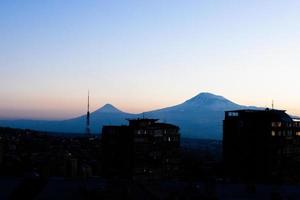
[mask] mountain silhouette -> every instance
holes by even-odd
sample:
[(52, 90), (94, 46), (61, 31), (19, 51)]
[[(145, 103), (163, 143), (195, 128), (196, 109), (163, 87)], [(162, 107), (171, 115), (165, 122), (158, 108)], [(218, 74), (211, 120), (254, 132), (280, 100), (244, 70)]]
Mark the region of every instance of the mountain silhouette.
[(105, 105), (94, 112), (94, 114), (99, 113), (123, 113), (123, 112), (112, 105), (110, 104), (105, 104)]
[(240, 109), (244, 109), (255, 108), (239, 105), (221, 96), (216, 95), (209, 93), (200, 93), (200, 94), (188, 100), (181, 104), (174, 106), (144, 113), (146, 117), (153, 117), (158, 118), (166, 122), (173, 123), (177, 125), (181, 128), (181, 132), (183, 136), (195, 138), (200, 138), (221, 139), (222, 133), (222, 124), (224, 117), (224, 111), (231, 110)]
[[(139, 114), (133, 114), (124, 112), (110, 104), (106, 104), (102, 107), (91, 113), (90, 117), (91, 123), (91, 129), (92, 133), (100, 133), (101, 129), (103, 125), (126, 125), (127, 123), (126, 119), (131, 118), (139, 118), (143, 117), (150, 118), (155, 118), (159, 119), (163, 122), (171, 123), (179, 126), (183, 137), (197, 138), (220, 139), (222, 138), (222, 122), (224, 118), (224, 111), (239, 109), (260, 109), (252, 106), (245, 106), (237, 104), (221, 96), (210, 93), (200, 93), (194, 97), (180, 104), (169, 107), (146, 112)], [(60, 121), (25, 120), (0, 120), (0, 126), (7, 126), (17, 128), (27, 128), (45, 131), (69, 133), (84, 133), (86, 120), (86, 115), (82, 115), (82, 116), (66, 120)]]
[(183, 105), (189, 106), (193, 107), (194, 105), (195, 107), (200, 106), (212, 108), (226, 107), (229, 106), (240, 106), (236, 104), (221, 96), (216, 95), (209, 93), (200, 93), (200, 94), (190, 99), (183, 103)]

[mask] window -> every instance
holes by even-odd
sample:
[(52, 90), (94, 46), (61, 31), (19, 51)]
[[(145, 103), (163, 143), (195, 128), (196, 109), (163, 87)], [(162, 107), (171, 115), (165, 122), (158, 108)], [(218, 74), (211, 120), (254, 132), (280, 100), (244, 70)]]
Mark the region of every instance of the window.
[(233, 117), (238, 117), (239, 115), (239, 113), (237, 112), (228, 112), (228, 116)]
[(272, 122), (271, 126), (272, 124), (272, 127), (281, 127), (282, 125), (282, 123), (280, 122)]
[(286, 136), (286, 131), (282, 131), (282, 136)]
[(274, 131), (271, 132), (272, 136), (276, 136), (276, 132)]

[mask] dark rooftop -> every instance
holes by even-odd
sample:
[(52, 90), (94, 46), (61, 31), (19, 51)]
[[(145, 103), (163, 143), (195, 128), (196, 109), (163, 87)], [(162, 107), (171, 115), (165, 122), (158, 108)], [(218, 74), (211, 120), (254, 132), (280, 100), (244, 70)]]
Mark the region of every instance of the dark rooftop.
[(242, 116), (240, 117), (247, 116), (256, 116), (258, 115), (263, 116), (273, 121), (277, 121), (292, 122), (293, 120), (286, 112), (286, 110), (282, 110), (270, 109), (266, 108), (268, 109), (261, 110), (247, 109), (242, 110), (238, 110), (226, 111), (226, 117), (237, 116), (235, 115), (231, 115), (231, 113), (238, 113), (238, 116)]

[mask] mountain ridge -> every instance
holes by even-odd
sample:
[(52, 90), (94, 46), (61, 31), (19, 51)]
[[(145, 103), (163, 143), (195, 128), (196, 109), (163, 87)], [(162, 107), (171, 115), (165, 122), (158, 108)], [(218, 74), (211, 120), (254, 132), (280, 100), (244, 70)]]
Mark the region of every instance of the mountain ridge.
[[(113, 105), (109, 103), (90, 113), (91, 127), (92, 133), (100, 133), (103, 125), (125, 125), (128, 123), (125, 119), (132, 118), (139, 118), (143, 117), (150, 118), (156, 118), (168, 123), (174, 124), (180, 127), (182, 136), (184, 137), (212, 139), (221, 139), (222, 133), (222, 122), (224, 118), (224, 111), (228, 110), (245, 109), (260, 109), (256, 107), (246, 106), (237, 104), (221, 96), (206, 92), (203, 92), (179, 104), (172, 106), (149, 111), (137, 114), (128, 113), (122, 111)], [(77, 117), (59, 121), (27, 120), (17, 121), (19, 120), (0, 120), (0, 126), (8, 126), (16, 128), (27, 128), (45, 131), (59, 132), (78, 133), (84, 133), (86, 121), (86, 114)]]

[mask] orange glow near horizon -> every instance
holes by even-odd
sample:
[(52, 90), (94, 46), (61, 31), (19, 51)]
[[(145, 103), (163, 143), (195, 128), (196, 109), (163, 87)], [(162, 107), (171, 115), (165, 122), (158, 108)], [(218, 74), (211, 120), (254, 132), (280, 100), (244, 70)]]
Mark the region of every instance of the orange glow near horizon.
[[(10, 106), (9, 102), (6, 102), (6, 108), (0, 108), (1, 113), (0, 118), (11, 119), (40, 119), (59, 120), (72, 118), (80, 116), (86, 114), (87, 104), (87, 100), (84, 98), (76, 99), (65, 98), (67, 99), (62, 98), (50, 99), (43, 98), (39, 99), (33, 99), (21, 102), (14, 101), (15, 106)], [(177, 105), (193, 97), (180, 98), (172, 101), (167, 100), (160, 102), (158, 98), (158, 100), (146, 101), (134, 101), (130, 100), (124, 101), (117, 101), (114, 98), (112, 102), (107, 101), (107, 102), (102, 101), (98, 98), (91, 98), (91, 106), (90, 111), (93, 112), (108, 103), (112, 104), (114, 106), (118, 109), (124, 112), (137, 114), (149, 111)], [(271, 100), (267, 101), (267, 100), (259, 102), (254, 100), (232, 99), (224, 96), (235, 103), (242, 105), (262, 107), (267, 107), (271, 108)], [(275, 104), (275, 109), (280, 109), (287, 110), (288, 114), (300, 116), (300, 110), (290, 105), (289, 107), (285, 106), (282, 102), (277, 103), (279, 104)]]

